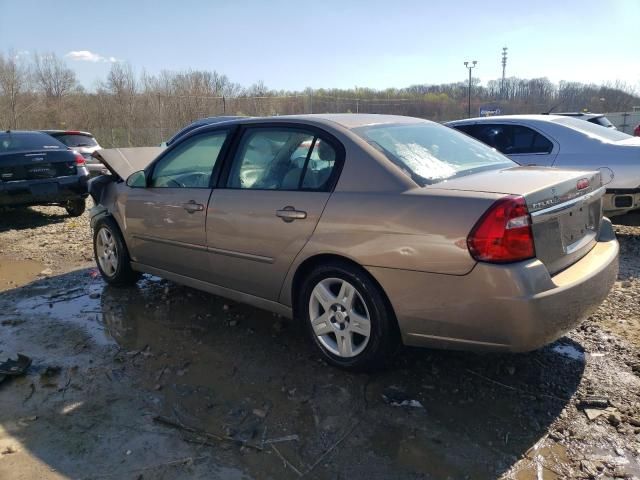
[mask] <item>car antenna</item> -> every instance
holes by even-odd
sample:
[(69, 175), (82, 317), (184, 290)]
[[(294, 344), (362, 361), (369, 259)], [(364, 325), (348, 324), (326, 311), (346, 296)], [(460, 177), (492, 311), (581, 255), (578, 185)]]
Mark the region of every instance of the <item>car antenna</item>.
[(547, 112), (546, 112), (542, 114), (548, 115), (554, 110), (558, 107), (564, 103), (564, 100), (561, 101), (551, 107)]

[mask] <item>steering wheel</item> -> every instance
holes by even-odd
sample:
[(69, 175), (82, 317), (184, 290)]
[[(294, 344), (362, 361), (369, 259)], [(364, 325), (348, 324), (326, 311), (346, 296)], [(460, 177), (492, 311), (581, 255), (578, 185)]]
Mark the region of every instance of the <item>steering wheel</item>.
[(167, 181), (167, 186), (170, 186), (178, 188), (181, 188), (185, 185), (183, 185), (179, 182), (176, 180), (172, 178)]

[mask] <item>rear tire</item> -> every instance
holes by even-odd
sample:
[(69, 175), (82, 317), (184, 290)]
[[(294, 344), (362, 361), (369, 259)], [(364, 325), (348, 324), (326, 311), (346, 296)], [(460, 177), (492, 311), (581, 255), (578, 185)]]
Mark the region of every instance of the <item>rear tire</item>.
[(112, 217), (103, 217), (96, 222), (93, 234), (94, 254), (97, 266), (104, 280), (108, 283), (115, 286), (127, 286), (135, 284), (141, 277), (140, 273), (135, 271), (131, 268), (130, 259), (128, 251), (118, 225)]
[(72, 200), (66, 201), (65, 208), (69, 216), (74, 217), (79, 217), (85, 212), (86, 208), (86, 204), (85, 199), (76, 199)]
[(382, 367), (392, 358), (399, 344), (397, 322), (382, 290), (365, 271), (350, 264), (336, 261), (321, 265), (312, 270), (303, 282), (297, 301), (299, 316), (303, 319), (308, 335), (323, 357), (329, 364), (343, 369), (355, 371), (372, 370)]

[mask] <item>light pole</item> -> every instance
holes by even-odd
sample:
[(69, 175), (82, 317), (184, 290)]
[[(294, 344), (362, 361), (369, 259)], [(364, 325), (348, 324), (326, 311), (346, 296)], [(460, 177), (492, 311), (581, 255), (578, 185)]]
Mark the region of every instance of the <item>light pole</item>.
[(472, 117), (471, 116), (471, 99), (472, 69), (476, 67), (477, 63), (475, 60), (471, 62), (464, 61), (464, 65), (468, 70), (469, 74), (468, 93), (468, 118)]

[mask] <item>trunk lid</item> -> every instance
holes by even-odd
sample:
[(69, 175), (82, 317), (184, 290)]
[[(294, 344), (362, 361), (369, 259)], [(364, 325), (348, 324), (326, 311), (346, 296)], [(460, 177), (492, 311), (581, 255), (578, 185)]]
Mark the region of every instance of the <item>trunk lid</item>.
[(50, 179), (60, 177), (74, 175), (77, 173), (77, 168), (75, 155), (71, 150), (59, 150), (21, 151), (15, 151), (4, 153), (0, 153), (0, 181), (5, 182), (17, 181)]
[(451, 179), (426, 188), (496, 193), (508, 195), (519, 195), (525, 198), (532, 220), (532, 228), (537, 259), (543, 262), (552, 275), (573, 264), (589, 252), (596, 242), (602, 216), (602, 200), (605, 190), (602, 186), (600, 172), (568, 170), (542, 167), (515, 167), (506, 169), (489, 171)]
[(92, 155), (107, 167), (111, 173), (125, 180), (132, 174), (138, 171), (144, 170), (166, 147), (137, 147), (135, 148), (123, 148), (103, 149), (95, 151)]

